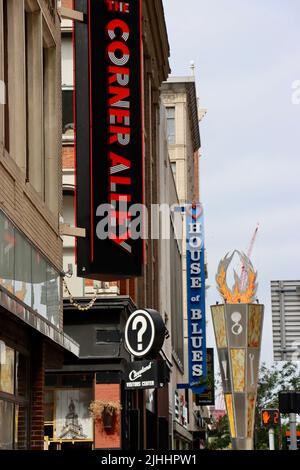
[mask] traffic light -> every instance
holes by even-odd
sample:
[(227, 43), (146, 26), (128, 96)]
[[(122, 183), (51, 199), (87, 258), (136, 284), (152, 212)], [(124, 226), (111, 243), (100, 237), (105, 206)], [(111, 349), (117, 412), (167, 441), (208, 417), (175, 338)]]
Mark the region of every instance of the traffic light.
[(280, 419), (280, 415), (279, 410), (275, 409), (265, 409), (261, 411), (261, 417), (262, 425), (265, 427), (269, 427), (267, 428), (278, 426), (279, 424)]

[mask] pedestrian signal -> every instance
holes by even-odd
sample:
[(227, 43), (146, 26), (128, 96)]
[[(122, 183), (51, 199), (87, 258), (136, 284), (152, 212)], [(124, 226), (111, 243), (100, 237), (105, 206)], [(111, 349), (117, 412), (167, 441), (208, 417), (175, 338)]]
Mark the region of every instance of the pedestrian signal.
[(279, 424), (280, 416), (279, 410), (275, 409), (263, 409), (261, 413), (261, 417), (262, 425), (265, 427), (273, 427), (278, 425)]

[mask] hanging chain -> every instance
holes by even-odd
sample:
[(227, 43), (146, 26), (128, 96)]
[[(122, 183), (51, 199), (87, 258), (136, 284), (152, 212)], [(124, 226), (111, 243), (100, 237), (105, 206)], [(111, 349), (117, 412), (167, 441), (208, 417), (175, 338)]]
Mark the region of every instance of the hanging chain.
[(71, 304), (79, 310), (82, 311), (86, 311), (92, 308), (97, 300), (98, 288), (97, 289), (95, 294), (88, 304), (87, 304), (83, 306), (76, 301), (70, 291), (67, 285), (65, 278), (63, 278), (63, 283), (65, 291), (67, 292), (69, 296), (69, 300)]

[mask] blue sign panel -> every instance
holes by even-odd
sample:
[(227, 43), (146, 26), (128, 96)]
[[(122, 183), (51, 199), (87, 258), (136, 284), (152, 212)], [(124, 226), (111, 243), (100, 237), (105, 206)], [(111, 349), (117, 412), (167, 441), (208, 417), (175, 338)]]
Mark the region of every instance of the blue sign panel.
[(186, 248), (187, 270), (187, 298), (188, 320), (188, 343), (189, 365), (189, 386), (195, 394), (202, 393), (206, 388), (205, 384), (207, 375), (206, 358), (206, 336), (205, 303), (205, 277), (204, 254), (204, 236), (203, 213), (203, 208), (201, 204), (195, 204), (186, 206)]

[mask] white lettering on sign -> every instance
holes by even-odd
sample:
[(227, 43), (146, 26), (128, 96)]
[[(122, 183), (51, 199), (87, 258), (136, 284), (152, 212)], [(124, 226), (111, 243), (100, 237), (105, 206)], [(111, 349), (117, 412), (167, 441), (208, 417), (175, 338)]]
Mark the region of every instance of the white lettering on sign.
[(201, 377), (203, 374), (203, 368), (202, 364), (196, 364), (192, 366), (193, 376), (197, 377)]
[[(187, 249), (189, 250), (191, 262), (190, 266), (189, 279), (190, 289), (201, 289), (202, 285), (201, 272), (201, 263), (202, 235), (203, 234), (201, 222), (192, 222), (188, 224), (188, 245)], [(202, 349), (203, 345), (203, 332), (199, 322), (203, 319), (201, 309), (197, 308), (190, 308), (190, 315), (191, 327), (190, 332), (191, 335), (190, 342), (192, 348), (191, 352), (192, 368), (192, 376), (199, 379), (203, 374), (203, 365), (200, 363), (203, 362), (203, 353)], [(192, 304), (195, 303), (199, 303), (201, 299), (200, 294), (191, 296), (190, 300)]]
[(201, 309), (191, 309), (191, 319), (194, 320), (201, 320), (202, 318), (202, 314)]
[(129, 375), (129, 379), (130, 381), (134, 381), (142, 376), (144, 373), (152, 368), (152, 364), (151, 362), (148, 366), (144, 367), (138, 371), (132, 370)]
[(203, 352), (201, 351), (193, 351), (192, 354), (192, 361), (195, 362), (202, 361), (203, 359)]
[(202, 284), (201, 283), (201, 278), (191, 278), (191, 288), (201, 288)]
[(155, 385), (154, 381), (143, 381), (142, 384), (142, 386), (153, 386)]

